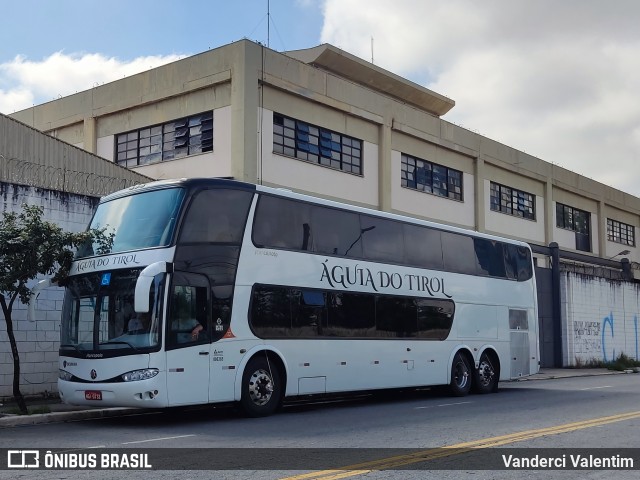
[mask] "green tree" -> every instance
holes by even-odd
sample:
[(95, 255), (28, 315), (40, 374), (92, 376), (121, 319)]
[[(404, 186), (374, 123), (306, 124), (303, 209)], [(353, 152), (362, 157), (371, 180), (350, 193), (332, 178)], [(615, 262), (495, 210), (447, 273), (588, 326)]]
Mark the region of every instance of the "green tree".
[(68, 275), (74, 256), (74, 249), (80, 247), (94, 244), (98, 246), (97, 254), (109, 252), (113, 239), (112, 235), (106, 235), (104, 230), (90, 230), (78, 233), (66, 232), (56, 224), (43, 220), (43, 208), (36, 206), (23, 205), (22, 213), (4, 212), (0, 224), (0, 303), (4, 316), (13, 359), (13, 395), (22, 414), (28, 413), (25, 401), (20, 390), (20, 359), (14, 333), (12, 314), (15, 301), (19, 299), (24, 304), (28, 303), (33, 293), (28, 283), (40, 276), (49, 276), (54, 284), (60, 285)]

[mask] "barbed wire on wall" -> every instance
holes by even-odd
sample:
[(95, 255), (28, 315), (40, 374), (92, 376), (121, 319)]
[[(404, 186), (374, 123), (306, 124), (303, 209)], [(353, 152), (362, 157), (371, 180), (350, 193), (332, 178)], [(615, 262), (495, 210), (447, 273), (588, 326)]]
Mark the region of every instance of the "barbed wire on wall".
[[(621, 268), (617, 269), (603, 266), (595, 265), (574, 262), (560, 261), (560, 271), (608, 279), (613, 280), (625, 280), (625, 276)], [(634, 264), (632, 263), (630, 268), (634, 269)], [(634, 262), (637, 268), (638, 264)]]
[(0, 153), (0, 181), (10, 183), (83, 195), (96, 196), (102, 196), (141, 183), (138, 180), (112, 177), (88, 172), (83, 172), (39, 164), (15, 158), (7, 158)]

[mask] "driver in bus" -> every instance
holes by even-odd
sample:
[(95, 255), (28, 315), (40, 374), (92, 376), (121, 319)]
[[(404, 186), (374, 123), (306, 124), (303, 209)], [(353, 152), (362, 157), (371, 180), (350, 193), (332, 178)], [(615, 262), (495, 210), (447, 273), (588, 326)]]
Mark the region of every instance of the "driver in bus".
[(172, 330), (178, 332), (177, 337), (178, 343), (183, 343), (197, 341), (200, 333), (205, 329), (197, 320), (186, 315), (182, 315), (177, 319), (172, 321)]
[(130, 319), (128, 323), (127, 328), (128, 333), (139, 333), (148, 331), (150, 323), (150, 315), (147, 311), (143, 313), (139, 313), (135, 315)]

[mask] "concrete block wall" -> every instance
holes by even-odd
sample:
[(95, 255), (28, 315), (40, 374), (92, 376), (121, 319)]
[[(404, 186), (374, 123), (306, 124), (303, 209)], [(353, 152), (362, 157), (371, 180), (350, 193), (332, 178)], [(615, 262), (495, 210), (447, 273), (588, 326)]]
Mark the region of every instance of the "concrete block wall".
[(639, 332), (638, 319), (640, 315), (640, 284), (625, 282), (569, 272), (564, 272), (561, 277), (561, 289), (563, 340), (563, 366), (574, 366), (592, 361), (613, 361), (622, 353), (639, 361)]
[[(63, 294), (63, 289), (54, 287), (42, 291), (37, 299), (35, 317), (32, 322), (27, 319), (27, 306), (15, 301), (12, 315), (15, 335), (21, 363), (21, 390), (24, 395), (44, 394), (57, 391), (59, 334)], [(85, 229), (97, 205), (98, 198), (0, 182), (0, 200), (3, 211), (21, 211), (23, 204), (38, 205), (44, 208), (44, 219), (55, 223), (68, 231), (81, 231)], [(13, 360), (7, 334), (4, 315), (0, 310), (0, 399), (12, 396), (13, 370)]]

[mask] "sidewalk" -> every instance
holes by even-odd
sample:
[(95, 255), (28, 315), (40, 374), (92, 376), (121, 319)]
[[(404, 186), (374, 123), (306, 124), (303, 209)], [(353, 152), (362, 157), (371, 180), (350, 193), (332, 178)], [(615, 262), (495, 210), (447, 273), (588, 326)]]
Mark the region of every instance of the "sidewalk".
[[(52, 423), (90, 419), (115, 417), (145, 411), (134, 408), (108, 408), (65, 405), (56, 397), (27, 401), (29, 409), (39, 408), (50, 411), (48, 413), (21, 415), (2, 413), (7, 410), (7, 406), (0, 407), (0, 429), (10, 427), (48, 423)], [(544, 368), (537, 374), (519, 379), (514, 381), (528, 381), (545, 380), (573, 377), (623, 374), (626, 372), (614, 371), (602, 368), (586, 369), (561, 368), (557, 369)]]

